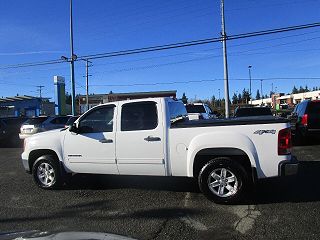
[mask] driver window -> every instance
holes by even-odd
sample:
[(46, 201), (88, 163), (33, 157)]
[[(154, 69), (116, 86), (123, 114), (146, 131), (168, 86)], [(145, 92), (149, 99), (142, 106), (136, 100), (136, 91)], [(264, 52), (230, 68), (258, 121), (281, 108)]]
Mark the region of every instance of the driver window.
[(104, 107), (100, 107), (95, 109), (90, 112), (80, 120), (79, 125), (79, 129), (81, 133), (89, 133), (108, 132), (112, 132), (113, 130), (113, 124), (114, 106), (108, 106)]

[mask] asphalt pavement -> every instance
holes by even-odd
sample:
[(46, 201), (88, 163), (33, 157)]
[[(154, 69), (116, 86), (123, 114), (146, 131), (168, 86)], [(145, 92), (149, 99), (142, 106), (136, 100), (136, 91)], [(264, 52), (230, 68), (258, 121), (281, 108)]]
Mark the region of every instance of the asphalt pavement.
[(0, 232), (32, 230), (51, 231), (81, 231), (108, 232), (128, 236), (139, 239), (316, 239), (320, 238), (320, 189), (318, 185), (318, 178), (320, 170), (320, 145), (294, 147), (294, 153), (302, 161), (297, 177), (281, 179), (270, 179), (262, 181), (257, 185), (255, 192), (240, 205), (220, 205), (210, 202), (200, 192), (194, 179), (182, 178), (87, 175), (77, 175), (73, 177), (70, 184), (61, 190), (48, 191), (37, 188), (30, 175), (24, 172), (20, 159), (21, 148), (0, 148)]

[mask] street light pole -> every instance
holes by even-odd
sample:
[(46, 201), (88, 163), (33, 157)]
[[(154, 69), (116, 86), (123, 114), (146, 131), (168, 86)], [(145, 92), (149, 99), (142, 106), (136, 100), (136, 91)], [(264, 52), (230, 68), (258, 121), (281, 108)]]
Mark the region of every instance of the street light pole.
[(73, 38), (73, 26), (72, 7), (72, 0), (70, 0), (70, 41), (71, 55), (70, 62), (71, 80), (71, 99), (72, 111), (72, 115), (74, 116), (76, 115), (76, 111), (75, 94), (75, 83), (74, 64), (74, 57)]
[(249, 78), (250, 82), (249, 86), (250, 86), (249, 90), (250, 98), (250, 104), (252, 104), (252, 90), (251, 85), (252, 87), (251, 71), (252, 66), (250, 66), (252, 65), (248, 66), (249, 74)]
[(227, 38), (225, 30), (225, 26), (224, 7), (224, 0), (221, 0), (221, 9), (222, 33), (223, 52), (224, 70), (224, 83), (225, 101), (225, 117), (228, 118), (229, 118), (229, 93), (228, 74), (227, 55), (227, 53), (226, 38)]
[(260, 80), (261, 84), (261, 97), (262, 95), (261, 101), (262, 99), (261, 103), (263, 106), (263, 98), (262, 85), (263, 80), (262, 79)]
[(219, 97), (219, 110), (221, 108), (221, 104), (220, 93), (220, 88), (218, 89), (219, 95), (218, 93)]

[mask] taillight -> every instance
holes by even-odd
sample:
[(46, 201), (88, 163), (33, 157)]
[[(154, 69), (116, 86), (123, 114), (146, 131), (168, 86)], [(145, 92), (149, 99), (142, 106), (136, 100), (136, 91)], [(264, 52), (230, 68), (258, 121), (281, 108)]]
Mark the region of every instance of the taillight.
[(301, 120), (301, 124), (305, 126), (309, 125), (308, 124), (308, 114), (304, 114)]
[(292, 145), (291, 138), (291, 132), (290, 128), (286, 128), (279, 131), (278, 138), (278, 155), (287, 155), (291, 154), (291, 149)]

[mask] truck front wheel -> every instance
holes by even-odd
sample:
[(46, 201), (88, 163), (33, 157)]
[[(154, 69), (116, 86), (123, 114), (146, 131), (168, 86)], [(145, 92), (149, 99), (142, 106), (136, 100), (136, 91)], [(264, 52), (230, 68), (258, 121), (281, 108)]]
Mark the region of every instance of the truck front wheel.
[(35, 182), (40, 188), (47, 189), (55, 189), (61, 186), (62, 180), (62, 176), (59, 165), (58, 164), (54, 157), (50, 155), (43, 155), (36, 160), (33, 166), (32, 171), (33, 177)]
[(217, 203), (234, 203), (239, 201), (243, 196), (248, 185), (248, 176), (244, 168), (238, 163), (234, 161), (227, 157), (220, 157), (212, 160), (207, 163), (201, 170), (198, 177), (198, 182), (200, 189), (204, 194), (208, 198), (213, 201)]

